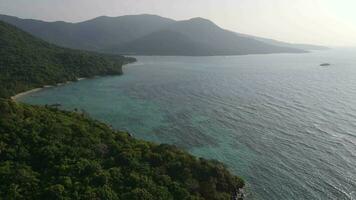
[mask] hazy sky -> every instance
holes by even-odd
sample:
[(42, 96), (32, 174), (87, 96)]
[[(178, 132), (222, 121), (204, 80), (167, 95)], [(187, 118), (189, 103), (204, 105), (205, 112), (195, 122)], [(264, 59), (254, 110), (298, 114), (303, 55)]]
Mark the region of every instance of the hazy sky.
[(23, 18), (31, 18), (52, 21), (60, 20), (74, 22), (82, 21), (102, 15), (113, 16), (117, 16), (131, 14), (140, 14), (144, 13), (155, 14), (179, 20), (195, 17), (202, 17), (210, 19), (222, 27), (231, 30), (242, 33), (251, 34), (290, 42), (309, 43), (328, 45), (347, 46), (356, 46), (356, 0), (0, 0), (0, 13), (17, 16)]

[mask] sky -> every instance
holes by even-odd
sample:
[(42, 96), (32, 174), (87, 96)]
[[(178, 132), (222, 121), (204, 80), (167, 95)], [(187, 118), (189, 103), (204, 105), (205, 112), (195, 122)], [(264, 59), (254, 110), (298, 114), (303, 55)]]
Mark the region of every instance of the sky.
[(174, 19), (179, 20), (187, 19), (195, 17), (203, 17), (211, 20), (223, 28), (242, 33), (265, 37), (293, 43), (302, 43), (319, 44), (329, 46), (356, 46), (356, 0), (0, 0), (0, 14), (5, 14), (25, 18), (39, 19), (47, 21), (61, 21), (76, 22), (83, 21), (103, 15), (110, 16), (116, 16), (136, 14), (155, 14)]

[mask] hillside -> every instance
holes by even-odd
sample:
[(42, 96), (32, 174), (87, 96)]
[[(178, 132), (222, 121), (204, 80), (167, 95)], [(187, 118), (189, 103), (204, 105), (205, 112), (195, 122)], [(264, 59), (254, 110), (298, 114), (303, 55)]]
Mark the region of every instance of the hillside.
[(282, 47), (270, 45), (260, 42), (251, 38), (238, 36), (237, 34), (222, 29), (210, 21), (202, 18), (194, 18), (194, 19), (172, 23), (164, 27), (162, 30), (154, 32), (146, 36), (113, 48), (109, 52), (115, 53), (128, 54), (151, 55), (173, 55), (196, 56), (232, 55), (256, 54), (289, 52), (294, 53), (301, 53), (305, 51), (288, 47)]
[(0, 97), (8, 97), (20, 92), (45, 85), (52, 85), (58, 83), (69, 81), (74, 81), (79, 77), (89, 77), (99, 75), (122, 74), (122, 65), (129, 62), (133, 62), (134, 58), (127, 58), (120, 56), (112, 56), (76, 50), (72, 50), (55, 46), (34, 37), (10, 25), (0, 21)]
[(186, 56), (209, 55), (214, 55), (214, 51), (212, 51), (210, 46), (200, 43), (196, 42), (192, 40), (188, 37), (181, 33), (167, 30), (159, 31), (148, 35), (129, 43), (122, 45), (119, 47), (115, 47), (109, 50), (109, 52), (119, 52), (123, 54), (129, 55), (133, 54), (150, 55), (177, 55)]
[(114, 131), (104, 124), (91, 119), (82, 114), (58, 110), (54, 108), (23, 105), (8, 101), (0, 100), (0, 198), (5, 199), (130, 199), (134, 200), (201, 199), (229, 199), (232, 191), (243, 186), (243, 181), (229, 173), (221, 163), (196, 158), (172, 146), (166, 145), (159, 145), (131, 138), (128, 133)]
[[(4, 15), (0, 15), (0, 19), (16, 26), (51, 43), (73, 48), (120, 54), (126, 53), (148, 55), (199, 55), (203, 56), (208, 55), (233, 55), (279, 53), (301, 53), (306, 52), (303, 47), (308, 46), (296, 45), (270, 40), (242, 34), (238, 34), (221, 28), (209, 20), (201, 18), (195, 18), (188, 20), (178, 21), (154, 15), (135, 15), (116, 17), (108, 17), (104, 16), (78, 23), (56, 22), (47, 22), (36, 20), (22, 19)], [(184, 46), (177, 47), (168, 43), (177, 44), (180, 42), (183, 44), (193, 44)], [(156, 42), (147, 42), (147, 38), (152, 38)], [(169, 30), (172, 35), (167, 35)], [(191, 51), (191, 46), (194, 46), (193, 51)], [(139, 46), (145, 46), (143, 49)]]
[(137, 39), (155, 31), (168, 24), (174, 22), (174, 20), (169, 19), (153, 15), (141, 15), (137, 16), (133, 15), (129, 16), (113, 17), (102, 16), (86, 21), (78, 23), (56, 22), (47, 22), (38, 20), (26, 19), (3, 15), (0, 15), (0, 20), (7, 22), (23, 30), (48, 42), (62, 46), (71, 48), (89, 50), (99, 50), (103, 49)]

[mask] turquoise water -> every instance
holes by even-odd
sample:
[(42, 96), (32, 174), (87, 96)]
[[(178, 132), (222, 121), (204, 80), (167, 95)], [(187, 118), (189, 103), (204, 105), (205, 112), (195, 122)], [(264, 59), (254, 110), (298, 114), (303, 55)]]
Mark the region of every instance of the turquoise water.
[[(105, 77), (85, 80), (59, 87), (46, 89), (23, 97), (18, 100), (34, 104), (49, 104), (60, 103), (66, 109), (82, 108), (94, 117), (106, 122), (118, 129), (130, 131), (136, 137), (152, 141), (174, 144), (183, 148), (198, 156), (216, 159), (226, 163), (234, 173), (243, 177), (247, 182), (248, 199), (356, 199), (356, 51), (350, 50), (334, 50), (302, 54), (256, 55), (224, 57), (137, 57), (139, 62), (124, 67), (124, 76)], [(320, 67), (320, 63), (331, 62), (330, 67)]]

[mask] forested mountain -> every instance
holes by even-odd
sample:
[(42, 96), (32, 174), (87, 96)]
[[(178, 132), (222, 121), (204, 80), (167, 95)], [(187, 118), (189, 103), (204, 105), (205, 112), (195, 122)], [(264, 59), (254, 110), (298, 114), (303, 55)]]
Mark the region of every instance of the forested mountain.
[(181, 33), (168, 30), (163, 30), (145, 36), (132, 42), (130, 42), (108, 50), (108, 52), (119, 52), (127, 55), (131, 54), (152, 55), (176, 55), (189, 56), (210, 55), (214, 55), (214, 51), (209, 47), (211, 46), (201, 43), (197, 42), (191, 39), (185, 35)]
[[(149, 55), (230, 55), (253, 54), (278, 53), (300, 53), (305, 52), (312, 46), (300, 45), (295, 45), (276, 41), (232, 32), (219, 27), (211, 21), (201, 18), (194, 18), (189, 20), (177, 21), (154, 15), (135, 15), (116, 17), (108, 17), (104, 16), (78, 23), (54, 22), (47, 22), (36, 20), (22, 19), (4, 15), (0, 15), (0, 19), (16, 26), (51, 43), (73, 48), (121, 54), (125, 53)], [(176, 46), (177, 43), (187, 44), (185, 45)], [(147, 39), (154, 39), (151, 42)]]
[(74, 81), (79, 77), (89, 77), (99, 75), (122, 74), (122, 64), (134, 61), (136, 59), (113, 55), (107, 55), (77, 50), (72, 50), (55, 46), (34, 37), (18, 29), (13, 26), (0, 21), (0, 97), (8, 97), (20, 92), (45, 85), (52, 85), (58, 83), (69, 81)]
[(78, 23), (56, 22), (46, 22), (38, 20), (26, 19), (22, 19), (15, 17), (3, 15), (0, 15), (0, 20), (7, 22), (31, 34), (49, 42), (62, 46), (71, 48), (89, 50), (98, 50), (107, 48), (114, 45), (120, 44), (137, 39), (150, 33), (155, 31), (168, 24), (175, 21), (172, 20), (153, 15), (127, 16), (117, 17), (109, 17), (103, 16), (90, 20)]
[(193, 56), (234, 55), (253, 54), (276, 53), (290, 52), (297, 53), (305, 52), (305, 51), (288, 47), (282, 47), (270, 45), (264, 43), (248, 37), (239, 36), (235, 33), (222, 29), (210, 21), (202, 18), (194, 18), (189, 20), (172, 23), (166, 26), (161, 30), (138, 39), (124, 44), (111, 49), (111, 52), (118, 52), (126, 54), (160, 55), (189, 55)]

